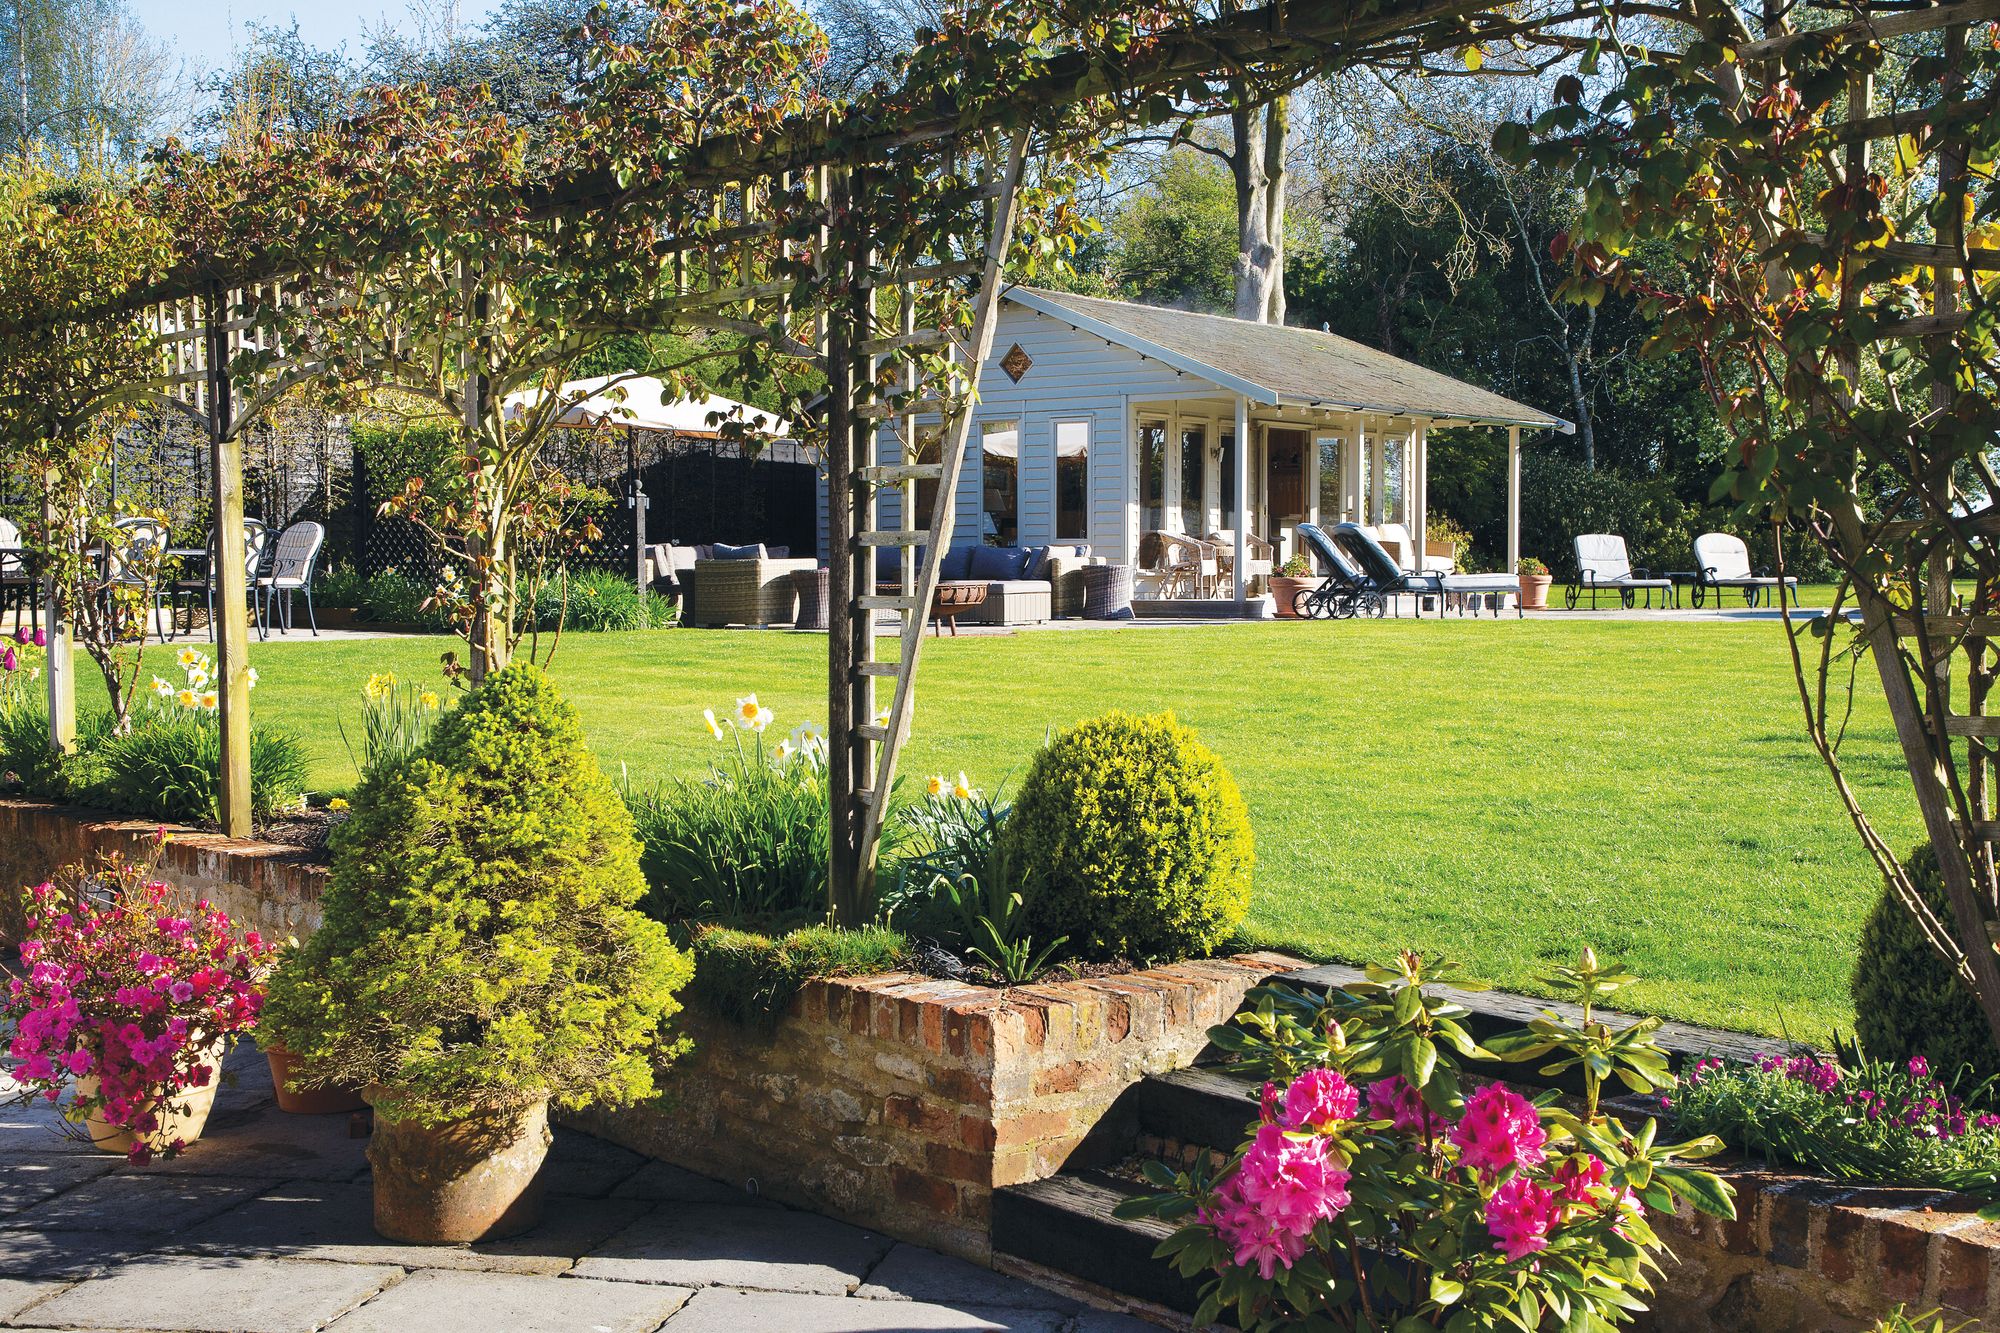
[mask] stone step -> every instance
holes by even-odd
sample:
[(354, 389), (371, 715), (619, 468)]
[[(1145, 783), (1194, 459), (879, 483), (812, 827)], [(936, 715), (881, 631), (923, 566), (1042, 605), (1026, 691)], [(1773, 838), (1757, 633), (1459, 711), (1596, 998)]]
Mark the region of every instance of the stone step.
[(1098, 1171), (1065, 1172), (1044, 1180), (998, 1189), (992, 1197), (991, 1241), (995, 1252), (1076, 1278), (1100, 1289), (1188, 1314), (1199, 1305), (1201, 1282), (1181, 1277), (1168, 1262), (1153, 1257), (1154, 1250), (1175, 1229), (1155, 1219), (1129, 1220), (1112, 1217), (1112, 1210), (1126, 1198), (1146, 1191), (1139, 1185)]

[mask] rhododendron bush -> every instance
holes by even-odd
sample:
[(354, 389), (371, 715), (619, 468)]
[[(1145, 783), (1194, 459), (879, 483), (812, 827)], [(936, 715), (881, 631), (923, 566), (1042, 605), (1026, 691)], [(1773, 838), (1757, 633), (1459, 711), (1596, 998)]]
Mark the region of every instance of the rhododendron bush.
[[(143, 1162), (151, 1155), (147, 1142), (166, 1113), (180, 1111), (186, 1095), (215, 1081), (227, 1039), (254, 1027), (263, 1001), (259, 985), (273, 958), (273, 948), (253, 930), (241, 932), (228, 916), (205, 901), (186, 905), (173, 887), (149, 877), (148, 868), (114, 861), (99, 870), (68, 869), (54, 880), (27, 889), (26, 935), (19, 947), (22, 974), (10, 980), (3, 1014), (11, 1029), (9, 1074), (26, 1095), (56, 1102), (73, 1083), (77, 1092), (62, 1107), (69, 1121), (99, 1120), (134, 1134), (133, 1160)], [(186, 1146), (178, 1140), (160, 1146), (167, 1156)]]
[[(1587, 951), (1581, 965), (1557, 973), (1587, 1005), (1580, 1024), (1549, 1012), (1531, 1027), (1482, 1045), (1463, 1026), (1466, 1009), (1424, 989), (1454, 969), (1406, 953), (1393, 966), (1369, 968), (1368, 980), (1323, 996), (1283, 986), (1261, 987), (1244, 1013), (1210, 1034), (1243, 1073), (1264, 1077), (1260, 1116), (1247, 1143), (1219, 1170), (1204, 1162), (1179, 1173), (1155, 1163), (1146, 1172), (1160, 1191), (1120, 1206), (1125, 1216), (1156, 1215), (1182, 1224), (1158, 1251), (1187, 1276), (1211, 1274), (1196, 1324), (1232, 1317), (1244, 1329), (1605, 1329), (1641, 1310), (1660, 1243), (1648, 1219), (1684, 1198), (1703, 1211), (1734, 1216), (1729, 1189), (1713, 1175), (1685, 1164), (1722, 1146), (1712, 1138), (1662, 1146), (1653, 1121), (1632, 1127), (1600, 1111), (1598, 1093), (1606, 1079), (1649, 1090), (1664, 1078), (1664, 1056), (1650, 1039), (1658, 1024), (1647, 1020), (1615, 1028), (1591, 1015), (1590, 1005), (1629, 979), (1603, 969)], [(1555, 1052), (1544, 1073), (1578, 1063), (1586, 1088), (1580, 1109), (1550, 1091), (1532, 1098), (1497, 1081), (1470, 1088), (1457, 1060), (1535, 1059)]]

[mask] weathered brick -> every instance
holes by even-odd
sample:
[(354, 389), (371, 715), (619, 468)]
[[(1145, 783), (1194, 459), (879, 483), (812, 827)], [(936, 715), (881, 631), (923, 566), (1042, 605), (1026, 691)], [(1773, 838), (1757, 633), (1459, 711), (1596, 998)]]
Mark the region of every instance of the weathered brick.
[(1841, 1206), (1828, 1209), (1820, 1232), (1814, 1270), (1834, 1284), (1847, 1284), (1869, 1272), (1871, 1262), (1868, 1251), (1875, 1231), (1874, 1219), (1866, 1212), (1856, 1208)]
[(1987, 1313), (1995, 1249), (2000, 1243), (2000, 1229), (1987, 1224), (1974, 1224), (1961, 1229), (1935, 1234), (1932, 1241), (1933, 1284), (1925, 1299), (1927, 1303), (1947, 1307), (1973, 1316)]
[(1083, 1085), (1087, 1077), (1095, 1072), (1094, 1067), (1087, 1062), (1072, 1060), (1041, 1071), (1034, 1077), (1033, 1090), (1037, 1096), (1075, 1092)]
[(947, 1180), (985, 1187), (991, 1187), (991, 1160), (990, 1155), (940, 1143), (933, 1142), (926, 1145), (925, 1152), (926, 1162), (931, 1172)]
[(949, 1182), (937, 1179), (925, 1172), (901, 1166), (889, 1167), (889, 1175), (894, 1198), (899, 1202), (938, 1213), (956, 1213), (958, 1194), (957, 1188)]
[(976, 1151), (991, 1154), (996, 1142), (995, 1126), (992, 1120), (970, 1115), (959, 1115), (958, 1120), (958, 1142), (960, 1146)]

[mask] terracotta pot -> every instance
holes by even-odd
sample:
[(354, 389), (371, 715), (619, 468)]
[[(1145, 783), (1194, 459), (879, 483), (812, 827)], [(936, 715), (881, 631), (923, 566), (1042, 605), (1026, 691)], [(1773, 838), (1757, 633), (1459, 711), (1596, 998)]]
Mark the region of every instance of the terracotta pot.
[[(198, 1140), (212, 1109), (224, 1054), (224, 1044), (217, 1040), (203, 1057), (214, 1073), (204, 1087), (187, 1089), (154, 1109), (160, 1120), (155, 1129), (144, 1136), (147, 1147), (156, 1154), (176, 1143), (191, 1144)], [(111, 1124), (93, 1112), (84, 1122), (93, 1146), (106, 1153), (129, 1154), (140, 1138), (129, 1129)], [(77, 1079), (76, 1090), (80, 1097), (96, 1096), (100, 1086), (100, 1080), (94, 1075)]]
[(348, 1113), (362, 1109), (366, 1104), (358, 1088), (339, 1086), (293, 1090), (288, 1085), (300, 1069), (300, 1062), (281, 1044), (274, 1042), (265, 1051), (270, 1069), (279, 1109), (288, 1113), (310, 1115)]
[(1276, 615), (1281, 618), (1298, 618), (1295, 602), (1297, 593), (1317, 587), (1319, 581), (1308, 577), (1294, 577), (1274, 574), (1269, 577), (1270, 590), (1275, 604)]
[[(499, 1239), (531, 1229), (540, 1219), (543, 1191), (542, 1168), (552, 1136), (547, 1123), (547, 1102), (542, 1100), (523, 1107), (497, 1108), (470, 1118), (432, 1127), (410, 1120), (389, 1119), (378, 1108), (367, 1155), (373, 1169), (374, 1226), (388, 1239), (417, 1244), (457, 1244)], [(370, 1088), (363, 1094), (379, 1108), (383, 1090)]]
[(1521, 609), (1547, 609), (1547, 592), (1552, 582), (1552, 576), (1546, 575), (1519, 575), (1519, 604)]

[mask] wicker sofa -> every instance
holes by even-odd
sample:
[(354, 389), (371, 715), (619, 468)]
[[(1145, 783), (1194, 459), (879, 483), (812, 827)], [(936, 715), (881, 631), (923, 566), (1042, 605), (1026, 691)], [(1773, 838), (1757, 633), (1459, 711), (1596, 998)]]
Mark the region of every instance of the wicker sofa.
[(718, 627), (730, 625), (766, 626), (793, 623), (797, 616), (797, 597), (790, 575), (796, 571), (817, 569), (817, 561), (810, 558), (777, 558), (765, 555), (745, 558), (712, 558), (695, 560), (691, 570), (681, 576), (681, 623), (692, 627)]
[[(1064, 544), (1044, 547), (1007, 548), (960, 546), (947, 551), (939, 579), (944, 582), (984, 582), (988, 588), (986, 601), (966, 617), (976, 623), (1007, 626), (1040, 623), (1062, 615), (1081, 615), (1084, 591), (1076, 573), (1091, 561), (1088, 545)], [(878, 580), (886, 587), (900, 578), (899, 553), (884, 547), (878, 558)]]

